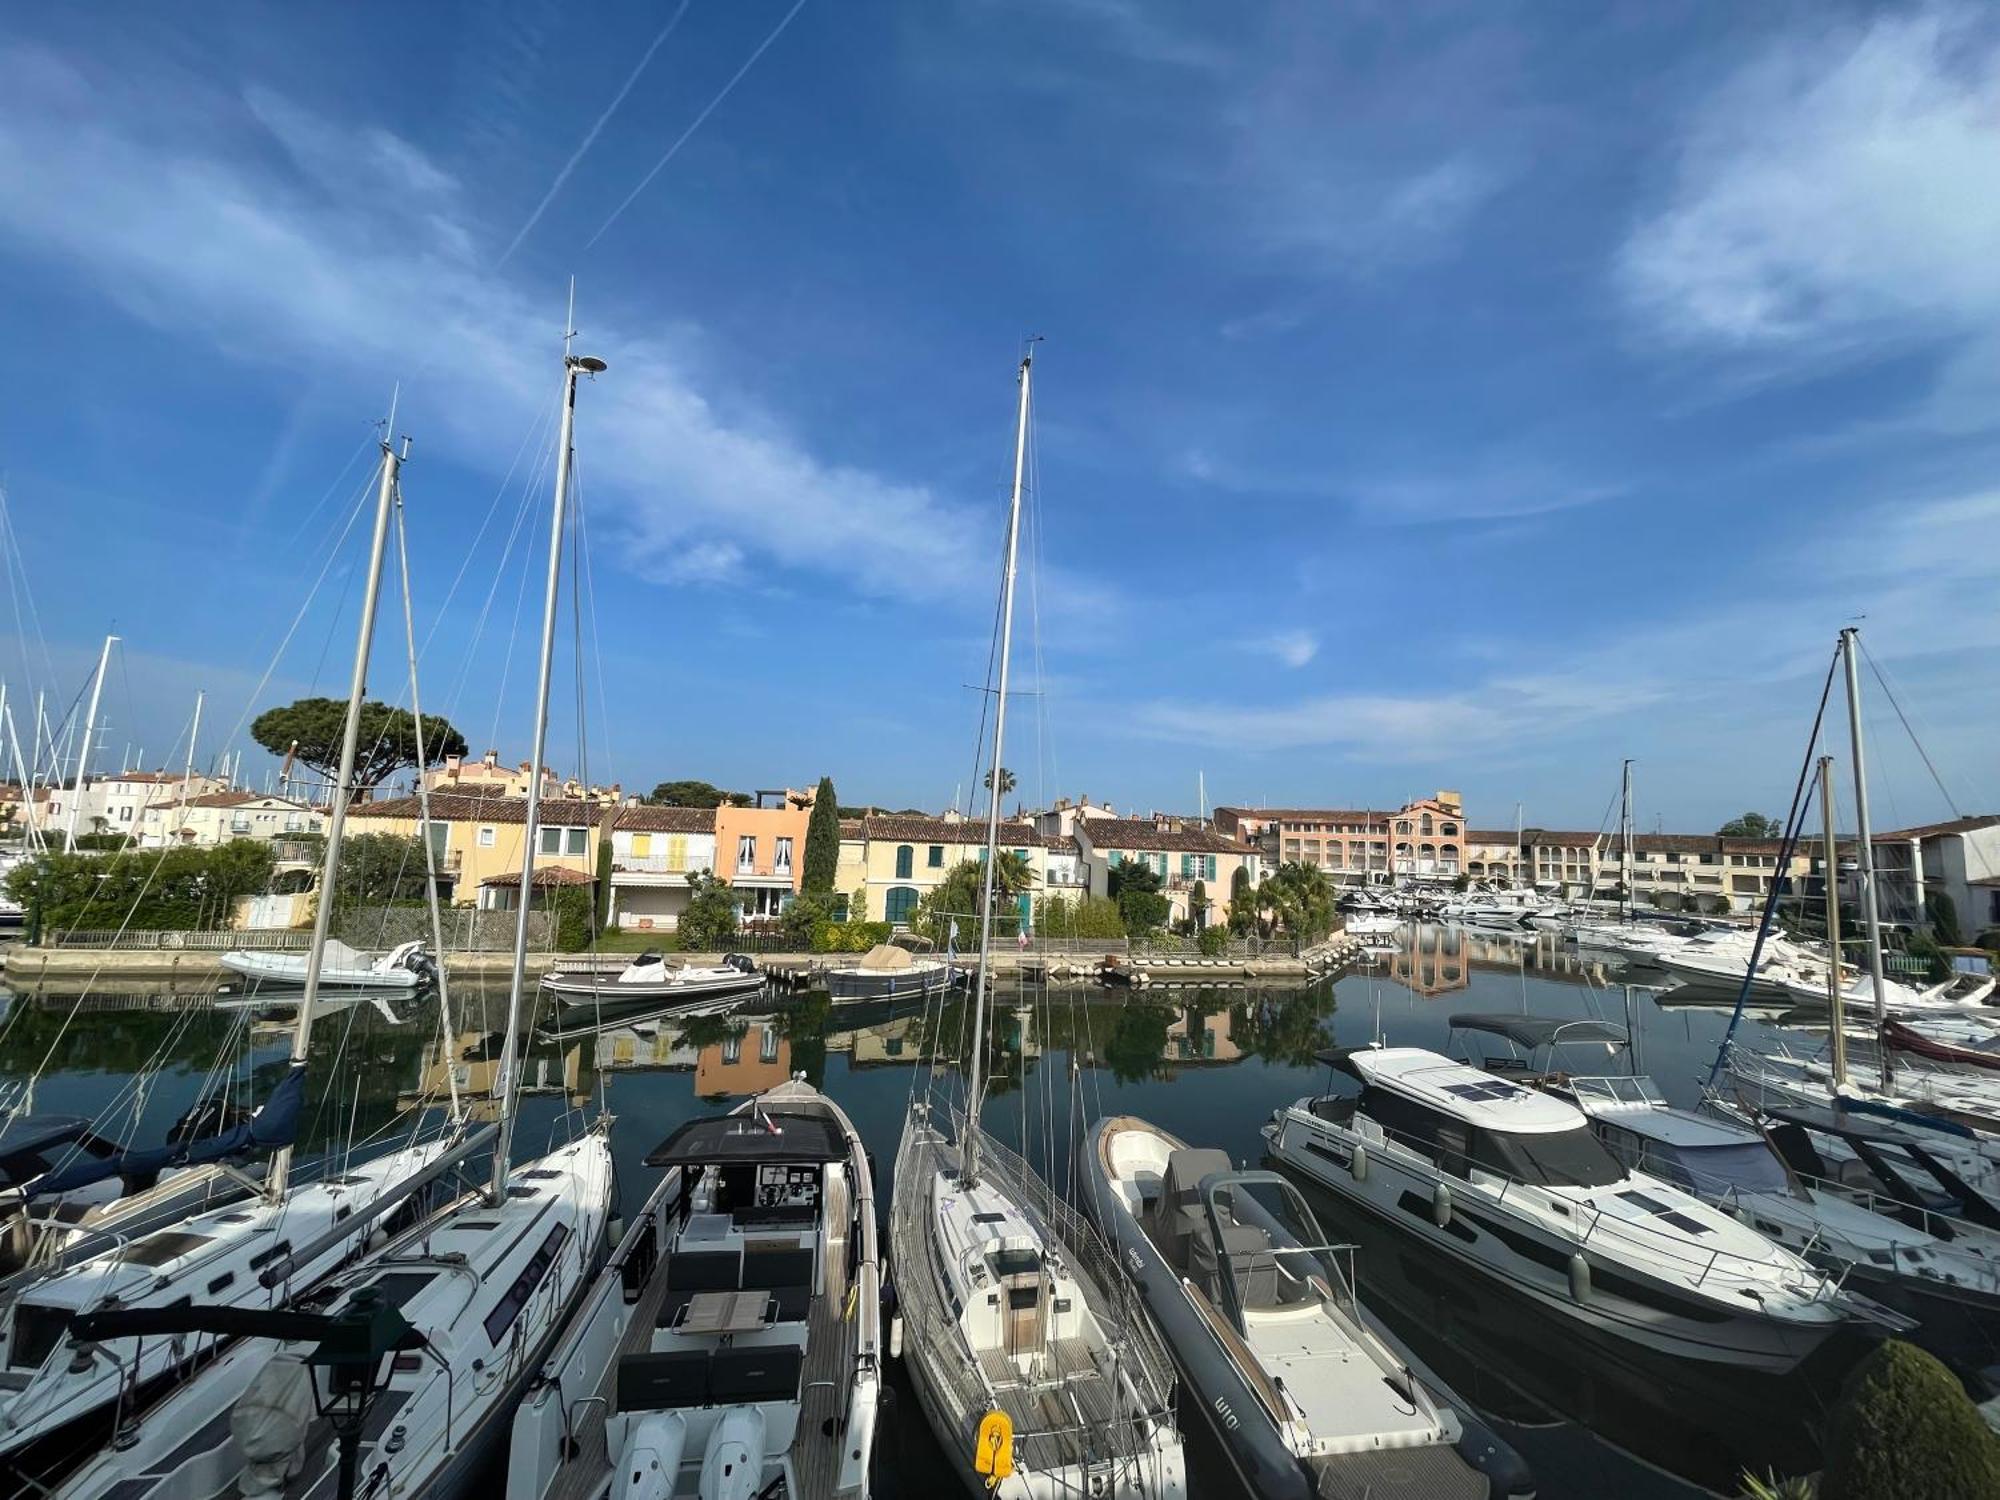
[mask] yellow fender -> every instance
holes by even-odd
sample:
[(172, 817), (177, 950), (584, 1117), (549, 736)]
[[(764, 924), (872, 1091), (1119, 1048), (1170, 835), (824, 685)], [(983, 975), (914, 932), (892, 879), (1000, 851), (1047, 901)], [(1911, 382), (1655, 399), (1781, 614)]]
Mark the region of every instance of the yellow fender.
[(997, 1408), (988, 1412), (979, 1425), (975, 1444), (974, 1471), (987, 1477), (987, 1488), (991, 1490), (997, 1487), (1000, 1481), (1014, 1473), (1012, 1420), (1005, 1411)]

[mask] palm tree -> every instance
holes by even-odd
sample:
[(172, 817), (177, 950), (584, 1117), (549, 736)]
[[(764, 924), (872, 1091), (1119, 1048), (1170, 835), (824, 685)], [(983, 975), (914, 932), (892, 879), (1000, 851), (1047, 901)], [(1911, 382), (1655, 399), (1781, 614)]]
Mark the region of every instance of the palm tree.
[[(1003, 797), (1013, 791), (1016, 785), (1016, 779), (1011, 770), (1003, 766), (998, 772), (1000, 782), (999, 794)], [(994, 785), (994, 772), (989, 770), (984, 779), (984, 786), (991, 791)]]
[(998, 854), (994, 869), (994, 890), (996, 902), (1008, 898), (1014, 898), (1034, 888), (1035, 875), (1026, 857), (1018, 851), (1002, 850)]

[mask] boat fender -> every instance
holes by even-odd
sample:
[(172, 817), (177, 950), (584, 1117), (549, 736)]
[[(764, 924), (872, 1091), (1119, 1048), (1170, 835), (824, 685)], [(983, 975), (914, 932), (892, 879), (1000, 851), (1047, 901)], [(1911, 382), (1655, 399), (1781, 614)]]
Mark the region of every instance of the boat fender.
[(892, 1317), (890, 1325), (889, 1350), (892, 1358), (901, 1359), (903, 1351), (903, 1321), (899, 1315)]
[(1441, 1228), (1448, 1227), (1451, 1221), (1452, 1203), (1449, 1187), (1442, 1183), (1435, 1185), (1432, 1197), (1432, 1216), (1436, 1225)]
[(616, 1249), (622, 1241), (625, 1225), (622, 1216), (614, 1215), (607, 1223), (607, 1249)]
[(763, 1408), (755, 1406), (730, 1408), (711, 1431), (704, 1454), (698, 1490), (699, 1500), (751, 1500), (762, 1491), (766, 1424)]
[(631, 1429), (620, 1458), (621, 1479), (617, 1488), (623, 1500), (669, 1500), (676, 1488), (687, 1431), (686, 1418), (677, 1410), (645, 1413)]
[(1588, 1261), (1579, 1253), (1574, 1253), (1570, 1259), (1568, 1269), (1569, 1288), (1573, 1299), (1579, 1302), (1585, 1302), (1590, 1300), (1592, 1288), (1590, 1267)]
[(1349, 1165), (1352, 1178), (1357, 1182), (1366, 1182), (1368, 1169), (1368, 1160), (1365, 1148), (1358, 1144), (1352, 1148)]

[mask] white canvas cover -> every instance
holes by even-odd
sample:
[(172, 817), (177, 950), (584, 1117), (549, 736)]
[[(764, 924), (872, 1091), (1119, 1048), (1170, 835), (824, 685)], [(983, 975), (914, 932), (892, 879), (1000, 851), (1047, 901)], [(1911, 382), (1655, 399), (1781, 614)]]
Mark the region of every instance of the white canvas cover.
[(279, 1493), (302, 1467), (306, 1434), (315, 1416), (311, 1372), (300, 1357), (281, 1355), (273, 1357), (251, 1382), (230, 1413), (231, 1434), (247, 1461), (239, 1484), (245, 1497)]
[(860, 961), (860, 968), (872, 971), (900, 971), (909, 969), (914, 961), (910, 950), (890, 944), (876, 944)]

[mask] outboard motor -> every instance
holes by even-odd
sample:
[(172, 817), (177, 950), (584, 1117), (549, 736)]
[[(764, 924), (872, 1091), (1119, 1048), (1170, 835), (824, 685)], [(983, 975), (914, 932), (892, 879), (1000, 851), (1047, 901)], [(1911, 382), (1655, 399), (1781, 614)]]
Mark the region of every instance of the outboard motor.
[(620, 1476), (614, 1487), (623, 1500), (669, 1500), (675, 1490), (687, 1434), (686, 1418), (678, 1411), (648, 1412), (633, 1425), (620, 1458)]
[(754, 975), (759, 971), (753, 957), (740, 953), (730, 953), (723, 956), (723, 965), (747, 975)]
[(761, 1487), (766, 1419), (761, 1408), (750, 1406), (731, 1408), (713, 1428), (706, 1446), (698, 1490), (699, 1500), (753, 1500)]

